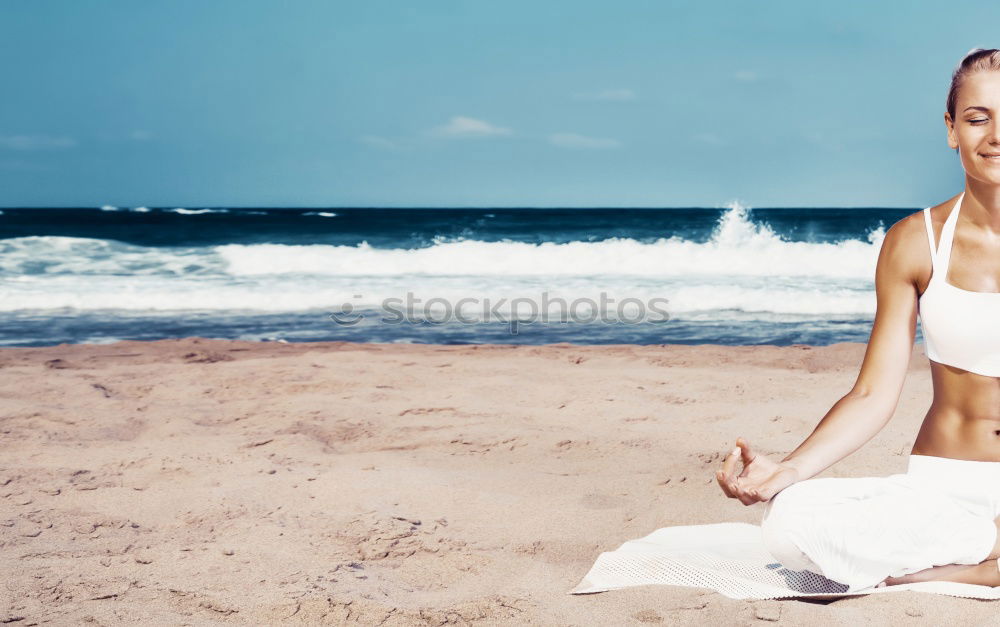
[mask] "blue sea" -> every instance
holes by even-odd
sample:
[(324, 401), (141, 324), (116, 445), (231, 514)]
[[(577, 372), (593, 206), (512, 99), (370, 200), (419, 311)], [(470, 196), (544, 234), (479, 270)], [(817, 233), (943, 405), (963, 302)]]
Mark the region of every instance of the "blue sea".
[(298, 342), (331, 340), (452, 344), (491, 343), (822, 345), (844, 341), (867, 342), (875, 309), (874, 269), (886, 229), (916, 209), (754, 208), (735, 205), (721, 208), (619, 209), (470, 208), (466, 209), (122, 208), (2, 209), (0, 221), (0, 346), (27, 346), (201, 337)]

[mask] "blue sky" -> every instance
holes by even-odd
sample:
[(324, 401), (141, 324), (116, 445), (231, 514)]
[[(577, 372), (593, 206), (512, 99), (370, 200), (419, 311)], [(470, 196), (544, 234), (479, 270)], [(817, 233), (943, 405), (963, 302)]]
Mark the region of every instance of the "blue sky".
[(952, 67), (970, 48), (999, 46), (1000, 4), (993, 2), (751, 2), (433, 1), (218, 1), (4, 0), (0, 5), (0, 64), (5, 88), (0, 103), (0, 206), (589, 206), (722, 206), (736, 199), (749, 206), (849, 206), (921, 207), (940, 202), (961, 190), (964, 172), (945, 140), (944, 103)]

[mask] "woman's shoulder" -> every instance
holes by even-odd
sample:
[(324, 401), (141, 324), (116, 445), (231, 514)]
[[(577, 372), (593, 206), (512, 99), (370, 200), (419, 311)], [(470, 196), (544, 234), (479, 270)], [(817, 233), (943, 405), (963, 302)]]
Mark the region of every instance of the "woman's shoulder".
[(909, 250), (913, 253), (926, 255), (930, 254), (926, 221), (924, 215), (925, 211), (929, 210), (934, 239), (936, 245), (945, 222), (958, 197), (957, 193), (956, 195), (936, 205), (910, 213), (892, 225), (886, 234), (884, 245), (887, 244)]
[(883, 243), (883, 248), (889, 247), (893, 250), (907, 250), (915, 253), (922, 246), (925, 251), (928, 245), (924, 213), (924, 209), (911, 213), (894, 223), (887, 231)]
[[(931, 275), (933, 266), (924, 209), (920, 209), (905, 216), (892, 225), (887, 231), (883, 241), (880, 256), (887, 266), (884, 270), (899, 276), (912, 283), (920, 294), (925, 289)], [(953, 198), (930, 207), (931, 226), (936, 248), (943, 224), (947, 217), (948, 208), (953, 205)]]

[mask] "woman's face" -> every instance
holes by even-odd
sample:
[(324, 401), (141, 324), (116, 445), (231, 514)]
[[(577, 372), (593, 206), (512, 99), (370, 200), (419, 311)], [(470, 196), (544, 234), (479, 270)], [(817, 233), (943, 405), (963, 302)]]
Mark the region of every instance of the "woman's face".
[[(958, 148), (963, 167), (968, 175), (983, 182), (1000, 185), (1000, 71), (981, 71), (967, 76), (957, 95), (955, 120), (951, 120), (950, 115), (945, 112), (945, 121), (948, 128), (948, 143), (951, 148)], [(997, 155), (994, 159), (986, 155)]]

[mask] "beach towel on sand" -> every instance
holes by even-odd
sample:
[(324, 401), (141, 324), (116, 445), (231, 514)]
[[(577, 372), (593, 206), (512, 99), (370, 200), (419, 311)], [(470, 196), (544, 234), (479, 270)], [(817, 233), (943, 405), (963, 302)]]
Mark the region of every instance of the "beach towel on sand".
[(848, 593), (848, 587), (809, 571), (792, 571), (776, 562), (764, 547), (761, 529), (758, 525), (731, 522), (705, 525), (664, 527), (642, 538), (626, 542), (614, 551), (602, 553), (585, 577), (569, 594), (594, 593), (635, 586), (656, 584), (713, 589), (732, 599), (775, 599), (804, 597), (821, 599), (909, 590), (978, 599), (1000, 599), (1000, 588), (950, 582), (925, 582), (859, 590)]

